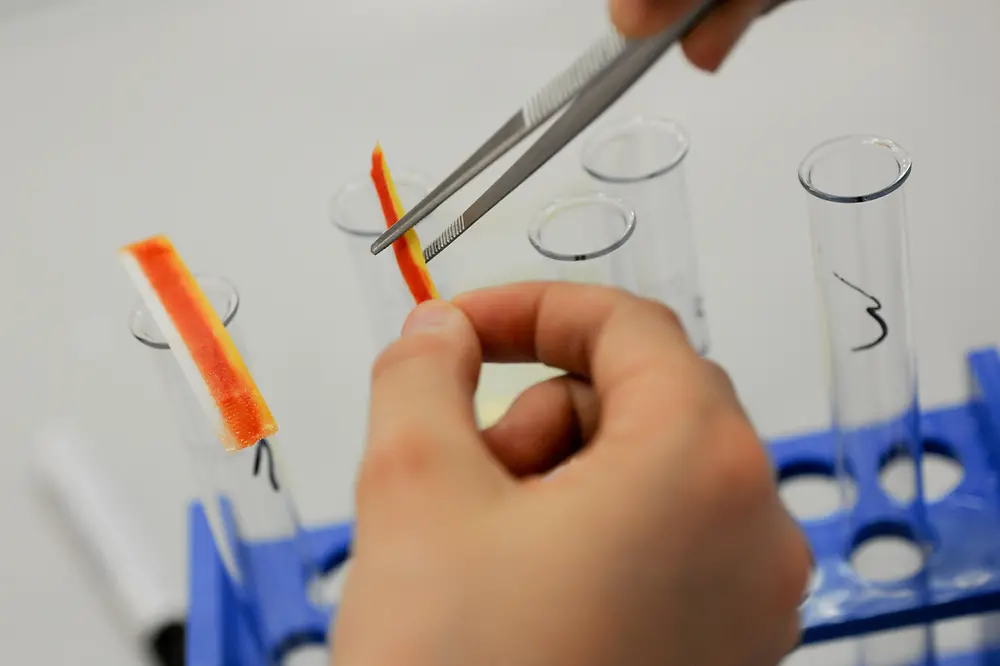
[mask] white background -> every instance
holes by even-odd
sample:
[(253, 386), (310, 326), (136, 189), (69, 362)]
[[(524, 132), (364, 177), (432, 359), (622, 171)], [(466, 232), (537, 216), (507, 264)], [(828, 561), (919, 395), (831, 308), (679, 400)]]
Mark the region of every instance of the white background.
[[(365, 170), (373, 141), (381, 140), (394, 165), (442, 177), (541, 84), (606, 29), (604, 0), (380, 0), (224, 0), (0, 2), (0, 370), (5, 462), (0, 469), (0, 641), (7, 661), (57, 665), (135, 663), (67, 541), (36, 500), (27, 470), (34, 432), (53, 420), (71, 423), (86, 435), (164, 561), (175, 586), (185, 579), (185, 505), (195, 489), (145, 352), (128, 335), (126, 318), (136, 296), (114, 256), (120, 244), (167, 232), (195, 270), (224, 273), (239, 285), (244, 301), (240, 316), (256, 378), (283, 428), (288, 478), (308, 523), (351, 515), (351, 481), (361, 448), (367, 364), (371, 356), (345, 250), (326, 220), (328, 200), (339, 184)], [(925, 405), (959, 400), (965, 394), (964, 353), (973, 346), (1000, 342), (1000, 312), (993, 289), (999, 284), (1000, 148), (999, 5), (989, 0), (799, 0), (760, 23), (718, 75), (698, 74), (674, 53), (608, 114), (610, 118), (640, 113), (673, 117), (689, 128), (693, 146), (687, 165), (705, 297), (716, 357), (730, 371), (753, 418), (766, 436), (823, 425), (827, 415), (804, 197), (795, 177), (798, 162), (813, 145), (833, 135), (871, 131), (897, 140), (911, 152), (915, 166), (908, 188), (921, 387)], [(450, 251), (502, 271), (504, 258), (486, 252), (491, 234), (522, 234), (530, 207), (573, 175), (578, 146), (573, 146)], [(854, 658), (829, 648), (822, 652), (833, 663)]]

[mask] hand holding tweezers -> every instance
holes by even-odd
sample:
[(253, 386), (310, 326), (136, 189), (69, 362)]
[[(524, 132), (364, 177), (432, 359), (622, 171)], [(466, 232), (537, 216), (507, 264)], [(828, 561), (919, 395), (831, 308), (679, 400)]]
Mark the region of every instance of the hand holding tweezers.
[(568, 69), (539, 92), (474, 154), (422, 201), (374, 242), (371, 251), (377, 255), (428, 215), (443, 202), (572, 100), (568, 109), (516, 162), (437, 238), (424, 249), (424, 260), (430, 261), (555, 155), (630, 88), (672, 45), (684, 37), (707, 16), (723, 0), (701, 0), (697, 6), (661, 33), (646, 39), (625, 41), (615, 33), (592, 47)]

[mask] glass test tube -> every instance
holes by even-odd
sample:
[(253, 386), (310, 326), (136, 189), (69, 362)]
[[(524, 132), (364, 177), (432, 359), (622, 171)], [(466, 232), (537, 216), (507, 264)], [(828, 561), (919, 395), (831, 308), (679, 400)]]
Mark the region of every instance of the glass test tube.
[(638, 271), (628, 257), (636, 231), (636, 213), (624, 202), (601, 193), (593, 193), (558, 199), (543, 207), (533, 219), (528, 232), (529, 242), (544, 259), (544, 279), (615, 286), (635, 292), (638, 282)]
[(599, 130), (583, 147), (582, 168), (607, 194), (622, 200), (635, 211), (639, 225), (629, 253), (637, 269), (636, 293), (663, 302), (677, 313), (694, 347), (702, 354), (709, 353), (710, 341), (704, 313), (698, 266), (684, 172), (684, 161), (689, 149), (689, 140), (684, 128), (668, 119), (638, 117)]
[[(332, 199), (330, 215), (333, 225), (346, 240), (348, 252), (368, 316), (372, 338), (379, 351), (399, 336), (405, 319), (414, 306), (414, 300), (403, 279), (391, 249), (373, 256), (370, 250), (371, 244), (385, 231), (386, 225), (373, 183), (367, 176), (345, 184)], [(430, 192), (429, 181), (423, 177), (410, 172), (401, 171), (394, 174), (393, 180), (404, 211), (415, 205)], [(447, 294), (447, 286), (442, 280), (441, 270), (434, 263), (427, 265), (442, 296)], [(428, 229), (429, 218), (420, 228)]]
[[(807, 193), (816, 275), (820, 290), (827, 340), (831, 390), (831, 414), (837, 437), (837, 465), (846, 510), (850, 509), (852, 481), (851, 459), (875, 447), (881, 464), (898, 464), (905, 473), (895, 477), (900, 487), (884, 488), (898, 516), (896, 524), (879, 526), (887, 531), (870, 535), (911, 539), (926, 554), (930, 539), (924, 511), (921, 460), (922, 450), (916, 368), (909, 311), (910, 291), (904, 186), (911, 172), (911, 158), (897, 143), (873, 136), (850, 136), (827, 141), (810, 152), (799, 168), (799, 179)], [(849, 525), (853, 545), (858, 547), (870, 525)]]
[[(242, 544), (292, 538), (298, 545), (298, 565), (302, 583), (313, 596), (320, 572), (309, 550), (287, 487), (279, 471), (278, 444), (274, 436), (240, 451), (226, 452), (206, 418), (149, 310), (141, 302), (132, 313), (129, 330), (138, 341), (151, 350), (180, 431), (181, 440), (191, 458), (203, 506), (222, 559), (240, 595), (252, 599), (257, 584), (268, 576), (267, 571), (254, 571), (252, 560), (240, 556)], [(240, 302), (238, 291), (232, 283), (221, 277), (200, 275), (196, 278), (207, 299), (216, 311), (241, 354), (246, 359), (236, 320)]]
[[(634, 291), (636, 283), (635, 267), (628, 259), (627, 246), (632, 242), (636, 226), (636, 214), (623, 202), (599, 192), (556, 199), (545, 206), (533, 217), (528, 232), (528, 240), (543, 262), (538, 279), (609, 285)], [(561, 370), (535, 363), (531, 364), (484, 364), (476, 399), (477, 414), (484, 428), (499, 420), (519, 393), (534, 384), (562, 374)]]

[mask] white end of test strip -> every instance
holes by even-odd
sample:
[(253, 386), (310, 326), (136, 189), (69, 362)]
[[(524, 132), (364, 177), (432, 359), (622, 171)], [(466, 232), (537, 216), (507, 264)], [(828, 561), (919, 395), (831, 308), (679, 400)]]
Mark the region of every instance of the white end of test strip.
[(183, 338), (175, 326), (173, 321), (142, 268), (133, 256), (126, 252), (119, 252), (120, 260), (180, 367), (183, 374), (210, 424), (227, 450), (233, 450), (239, 448), (222, 417), (211, 393)]

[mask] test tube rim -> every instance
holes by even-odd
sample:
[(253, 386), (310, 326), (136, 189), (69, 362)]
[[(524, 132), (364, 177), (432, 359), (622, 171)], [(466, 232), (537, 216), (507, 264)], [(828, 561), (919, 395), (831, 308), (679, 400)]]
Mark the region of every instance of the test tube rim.
[[(912, 160), (908, 152), (895, 141), (873, 134), (850, 134), (831, 138), (819, 144), (809, 151), (799, 166), (798, 173), (799, 182), (809, 194), (827, 202), (852, 204), (870, 202), (888, 196), (900, 188), (908, 179), (912, 171)], [(873, 192), (851, 195), (841, 195), (827, 192), (815, 186), (812, 181), (812, 170), (822, 157), (845, 144), (854, 144), (859, 143), (887, 148), (897, 163), (898, 171), (896, 178), (889, 184)]]
[[(599, 181), (611, 184), (633, 184), (652, 180), (667, 174), (681, 164), (690, 150), (690, 137), (685, 128), (677, 121), (664, 117), (638, 115), (623, 121), (606, 125), (585, 142), (581, 155), (581, 164), (587, 174)], [(611, 139), (637, 127), (652, 127), (672, 133), (679, 143), (679, 148), (673, 158), (656, 168), (636, 176), (615, 176), (592, 166), (588, 158), (598, 147)]]
[[(601, 192), (589, 192), (557, 198), (551, 201), (537, 212), (529, 227), (528, 234), (529, 241), (538, 252), (549, 259), (572, 262), (593, 260), (607, 255), (622, 247), (633, 235), (636, 224), (636, 215), (633, 209), (620, 199), (609, 196)], [(546, 248), (541, 239), (541, 234), (545, 226), (556, 217), (574, 208), (578, 208), (597, 205), (613, 209), (624, 222), (624, 230), (615, 241), (597, 250), (584, 253), (561, 253)]]
[[(374, 188), (369, 175), (365, 173), (364, 177), (360, 175), (343, 184), (330, 199), (328, 213), (331, 224), (338, 230), (352, 236), (370, 239), (379, 237), (386, 230), (381, 227), (369, 230), (353, 226), (341, 216), (337, 212), (347, 198), (363, 188), (370, 187)], [(400, 170), (393, 173), (393, 180), (398, 189), (400, 185), (412, 185), (423, 191), (425, 197), (431, 190), (431, 179), (421, 171), (405, 170)], [(382, 220), (380, 209), (376, 213), (376, 219)]]
[[(223, 276), (195, 273), (193, 275), (197, 283), (201, 286), (213, 282), (232, 294), (227, 302), (227, 311), (220, 317), (224, 327), (228, 327), (235, 317), (239, 309), (241, 298), (238, 290), (233, 282)], [(129, 321), (129, 330), (133, 337), (147, 347), (159, 350), (170, 350), (169, 344), (152, 338), (139, 330), (139, 318), (149, 310), (140, 298), (133, 308)]]

